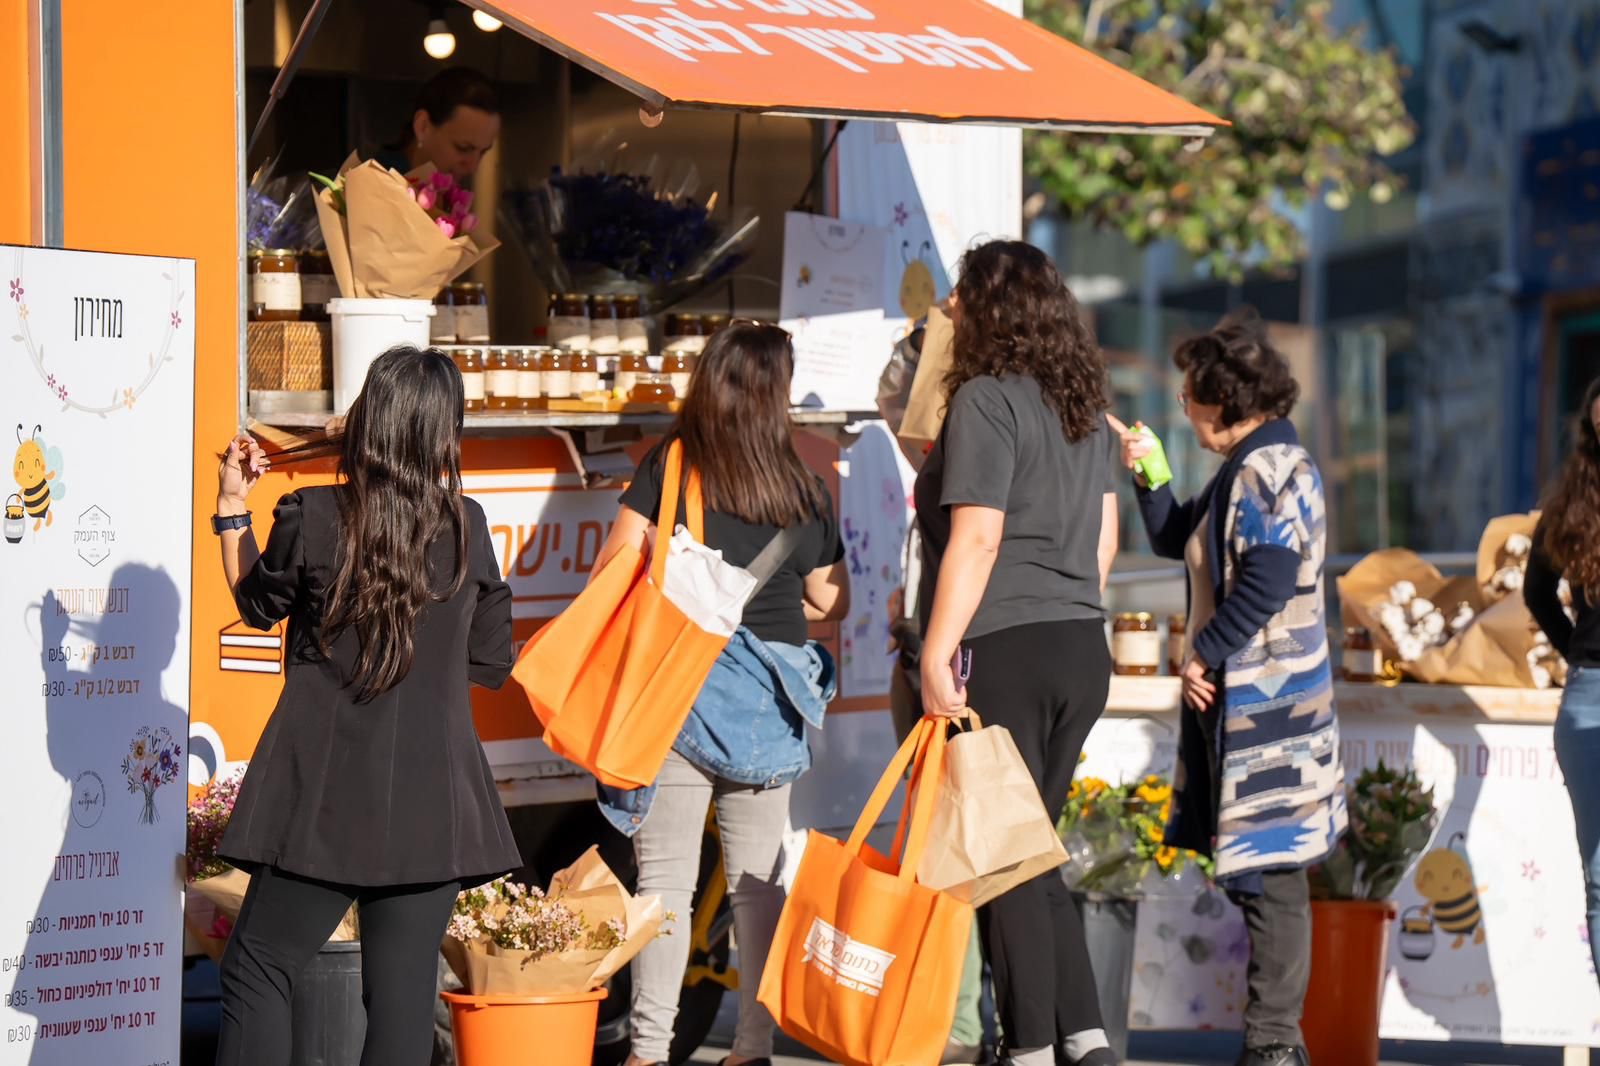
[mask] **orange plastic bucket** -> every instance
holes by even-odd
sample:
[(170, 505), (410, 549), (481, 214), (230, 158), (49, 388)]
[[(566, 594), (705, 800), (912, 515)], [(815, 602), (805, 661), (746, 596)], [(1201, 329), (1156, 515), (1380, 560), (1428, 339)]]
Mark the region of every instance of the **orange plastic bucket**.
[(1393, 904), (1386, 901), (1317, 901), (1312, 902), (1312, 957), (1309, 988), (1302, 1021), (1306, 1048), (1313, 1063), (1341, 1066), (1377, 1066), (1379, 1059), (1379, 1017), (1388, 962), (1387, 951), (1389, 925), (1397, 913)]
[(454, 1042), (458, 1066), (497, 1066), (525, 1060), (532, 1048), (537, 1048), (540, 1066), (589, 1066), (593, 1056), (599, 1002), (608, 995), (604, 989), (575, 994), (540, 996), (475, 995), (445, 992), (440, 996), (451, 1008)]

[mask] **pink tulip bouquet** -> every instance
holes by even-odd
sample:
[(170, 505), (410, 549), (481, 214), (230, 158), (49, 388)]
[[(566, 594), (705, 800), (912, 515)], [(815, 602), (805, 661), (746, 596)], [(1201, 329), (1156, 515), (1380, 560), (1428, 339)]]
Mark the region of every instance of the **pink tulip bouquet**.
[(480, 219), (472, 212), (473, 194), (450, 175), (425, 165), (405, 176), (374, 161), (361, 162), (353, 155), (334, 178), (312, 174), (323, 186), (315, 200), (332, 267), (344, 297), (433, 299), (441, 289), (499, 246), (493, 238), (471, 236)]
[(472, 213), (473, 192), (461, 186), (451, 174), (436, 171), (426, 178), (414, 178), (409, 181), (408, 188), (419, 207), (426, 211), (447, 239), (472, 232), (477, 223), (477, 216)]

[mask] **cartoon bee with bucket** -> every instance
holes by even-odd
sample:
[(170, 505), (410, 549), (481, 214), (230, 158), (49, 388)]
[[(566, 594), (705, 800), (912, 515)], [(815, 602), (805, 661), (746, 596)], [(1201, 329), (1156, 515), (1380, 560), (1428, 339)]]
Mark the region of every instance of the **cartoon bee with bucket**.
[[(64, 466), (60, 448), (48, 447), (40, 437), (42, 426), (36, 425), (31, 435), (25, 440), (22, 435), (24, 427), (19, 423), (15, 429), (19, 443), (13, 466), (13, 477), (20, 491), (20, 503), (27, 516), (32, 518), (34, 532), (53, 523), (52, 503), (64, 498), (66, 494), (65, 484), (57, 480)], [(8, 501), (6, 512), (6, 533), (10, 540), (12, 508)]]
[(1474, 945), (1484, 945), (1486, 938), (1479, 898), (1487, 886), (1476, 886), (1469, 861), (1464, 851), (1465, 835), (1459, 832), (1451, 836), (1448, 847), (1431, 851), (1421, 859), (1415, 875), (1415, 886), (1426, 902), (1422, 908), (1422, 916), (1430, 918), (1442, 933), (1455, 936), (1450, 950), (1458, 950), (1471, 938)]

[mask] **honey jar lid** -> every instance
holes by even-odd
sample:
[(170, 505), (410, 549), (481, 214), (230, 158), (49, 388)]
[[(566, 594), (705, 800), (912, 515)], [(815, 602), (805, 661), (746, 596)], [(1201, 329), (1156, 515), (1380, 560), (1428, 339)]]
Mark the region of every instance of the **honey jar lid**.
[(1149, 612), (1123, 612), (1116, 615), (1116, 621), (1154, 622), (1154, 618), (1153, 614)]

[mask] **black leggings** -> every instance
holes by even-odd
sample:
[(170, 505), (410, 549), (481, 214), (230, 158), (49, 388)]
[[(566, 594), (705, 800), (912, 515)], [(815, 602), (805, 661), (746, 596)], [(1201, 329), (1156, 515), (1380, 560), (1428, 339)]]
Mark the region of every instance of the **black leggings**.
[(437, 885), (372, 887), (344, 886), (310, 880), (269, 868), (254, 874), (221, 963), (222, 1011), (217, 1066), (290, 1066), (293, 1023), (291, 1008), (295, 982), (338, 925), (353, 901), (359, 904), (364, 1005), (368, 1022), (361, 1066), (427, 1066), (431, 1057), (439, 946), (460, 886), (454, 882)]
[[(1106, 705), (1111, 667), (1103, 625), (1098, 619), (1027, 624), (966, 641), (973, 655), (967, 699), (986, 725), (1006, 726), (1040, 789), (1046, 810), (1054, 821), (1062, 811), (1084, 742)], [(1052, 870), (1014, 889), (979, 910), (980, 930), (992, 973), (1006, 1047), (1011, 1052), (1052, 1046), (1076, 1032), (1103, 1027), (1081, 920), (1058, 870)]]

